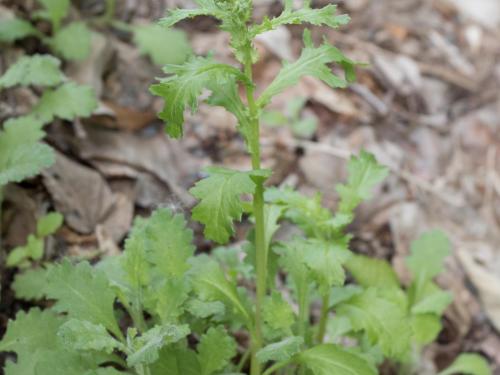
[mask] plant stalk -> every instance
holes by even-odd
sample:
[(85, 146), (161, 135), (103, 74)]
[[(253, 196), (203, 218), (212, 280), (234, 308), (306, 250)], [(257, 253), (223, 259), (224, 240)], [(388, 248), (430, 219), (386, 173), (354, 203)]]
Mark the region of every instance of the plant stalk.
[(318, 344), (319, 344), (323, 343), (326, 331), (326, 326), (328, 318), (330, 300), (330, 296), (329, 294), (325, 294), (322, 298), (322, 305), (318, 330), (317, 339)]
[[(254, 335), (252, 344), (251, 365), (251, 375), (261, 375), (261, 367), (256, 358), (256, 354), (262, 345), (262, 321), (261, 312), (264, 299), (266, 294), (267, 272), (267, 261), (266, 257), (267, 251), (265, 243), (264, 208), (264, 181), (261, 179), (255, 179), (256, 188), (253, 198), (253, 212), (255, 219), (255, 237), (256, 259), (256, 301), (255, 314)], [(259, 135), (260, 131), (260, 127), (258, 115), (258, 108), (254, 96), (254, 87), (246, 84), (246, 91), (250, 120), (252, 128), (254, 144), (250, 145), (253, 171), (261, 169)], [(253, 78), (252, 69), (252, 48), (250, 40), (246, 47), (244, 72), (250, 83)]]

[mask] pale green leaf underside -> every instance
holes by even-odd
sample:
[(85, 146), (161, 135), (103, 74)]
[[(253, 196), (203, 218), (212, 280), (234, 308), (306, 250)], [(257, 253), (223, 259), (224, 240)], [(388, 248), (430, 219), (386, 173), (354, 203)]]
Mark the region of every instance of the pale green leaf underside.
[(54, 86), (62, 82), (65, 78), (60, 69), (60, 61), (54, 57), (49, 55), (41, 55), (37, 54), (32, 56), (23, 56), (14, 64), (10, 67), (0, 79), (0, 87), (12, 87), (16, 85), (29, 86), (27, 85), (50, 86)]

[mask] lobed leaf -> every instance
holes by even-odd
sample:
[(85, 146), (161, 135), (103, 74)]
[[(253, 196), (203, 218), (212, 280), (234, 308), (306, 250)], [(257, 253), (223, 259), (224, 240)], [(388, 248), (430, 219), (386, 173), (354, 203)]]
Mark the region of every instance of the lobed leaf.
[(229, 364), (230, 360), (236, 355), (236, 342), (226, 331), (221, 325), (216, 327), (211, 327), (201, 338), (197, 348), (198, 352), (198, 359), (201, 366), (201, 375), (210, 375), (222, 369)]
[(59, 55), (68, 60), (74, 60), (78, 61), (85, 60), (90, 54), (92, 34), (85, 24), (81, 22), (73, 22), (68, 25), (60, 29), (48, 42), (51, 48)]
[(16, 297), (25, 300), (39, 300), (44, 298), (47, 281), (47, 276), (50, 271), (50, 265), (45, 268), (41, 267), (33, 269), (26, 270), (22, 273), (16, 273), (12, 288), (15, 292)]
[(152, 375), (162, 375), (166, 374), (173, 375), (200, 375), (201, 371), (200, 364), (198, 360), (197, 355), (194, 351), (184, 347), (169, 345), (160, 350), (158, 360), (149, 366)]
[(262, 365), (270, 361), (280, 362), (289, 360), (293, 356), (301, 351), (304, 341), (303, 337), (293, 336), (285, 339), (279, 342), (270, 344), (261, 349), (256, 353), (256, 358)]
[(4, 75), (0, 79), (0, 88), (3, 87), (7, 88), (19, 85), (26, 86), (30, 85), (47, 86), (55, 86), (62, 82), (65, 78), (60, 69), (60, 60), (50, 55), (44, 55), (37, 54), (30, 56), (23, 56), (14, 64), (8, 68)]

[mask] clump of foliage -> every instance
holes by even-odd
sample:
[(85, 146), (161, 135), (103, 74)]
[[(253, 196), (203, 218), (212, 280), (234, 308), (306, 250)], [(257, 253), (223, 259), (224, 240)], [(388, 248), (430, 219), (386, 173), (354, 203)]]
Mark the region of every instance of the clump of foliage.
[[(164, 70), (167, 76), (150, 90), (165, 99), (165, 107), (159, 116), (166, 121), (166, 133), (175, 138), (182, 137), (185, 108), (196, 110), (199, 96), (207, 90), (211, 92), (207, 102), (233, 112), (252, 158), (252, 170), (240, 171), (219, 167), (207, 168), (207, 177), (196, 184), (190, 191), (200, 202), (192, 209), (192, 218), (203, 224), (206, 238), (225, 245), (234, 234), (234, 223), (247, 214), (255, 223), (243, 247), (217, 249), (212, 255), (195, 255), (192, 230), (187, 229), (184, 216), (159, 208), (149, 219), (137, 218), (122, 255), (106, 258), (94, 266), (86, 262), (75, 263), (68, 260), (26, 272), (17, 279), (15, 289), (19, 297), (31, 300), (45, 299), (53, 302), (49, 308), (20, 312), (10, 324), (0, 344), (0, 351), (16, 352), (17, 361), (7, 361), (5, 375), (102, 374), (173, 375), (241, 374), (249, 370), (250, 374), (374, 375), (381, 361), (388, 360), (398, 364), (411, 363), (422, 346), (434, 340), (440, 329), (440, 318), (451, 297), (432, 281), (442, 269), (442, 261), (449, 251), (448, 241), (440, 232), (430, 232), (415, 242), (407, 264), (414, 278), (409, 288), (403, 288), (388, 263), (355, 255), (349, 249), (350, 236), (345, 229), (354, 219), (355, 209), (387, 175), (387, 169), (377, 163), (373, 155), (364, 152), (348, 161), (348, 180), (336, 188), (340, 198), (337, 211), (333, 213), (321, 205), (321, 196), (307, 197), (289, 188), (279, 189), (266, 187), (265, 182), (272, 172), (260, 166), (259, 117), (271, 99), (306, 75), (315, 76), (333, 87), (345, 87), (354, 77), (355, 63), (326, 41), (316, 47), (309, 32), (304, 32), (304, 49), (297, 61), (285, 63), (273, 82), (256, 98), (251, 66), (259, 59), (252, 40), (258, 35), (282, 25), (306, 23), (336, 27), (348, 22), (348, 16), (337, 16), (335, 5), (313, 10), (308, 1), (301, 9), (294, 9), (292, 0), (287, 0), (281, 16), (253, 24), (251, 0), (197, 0), (199, 8), (169, 12), (161, 22), (167, 28), (184, 19), (200, 15), (212, 16), (220, 20), (222, 29), (230, 33), (235, 57), (244, 69), (218, 62), (212, 56), (192, 58), (183, 65), (167, 65)], [(464, 373), (481, 375), (490, 373), (484, 359), (468, 353), (441, 374)], [(273, 237), (283, 222), (291, 222), (300, 229), (300, 234), (277, 242)], [(330, 66), (334, 62), (344, 70), (344, 77), (335, 76)], [(347, 271), (357, 283), (345, 285)], [(245, 102), (239, 96), (240, 86), (247, 93)]]

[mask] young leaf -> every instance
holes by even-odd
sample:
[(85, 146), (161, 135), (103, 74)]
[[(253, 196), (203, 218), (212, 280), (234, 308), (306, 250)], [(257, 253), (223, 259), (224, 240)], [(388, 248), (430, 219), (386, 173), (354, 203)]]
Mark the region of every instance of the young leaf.
[(271, 330), (287, 334), (291, 334), (291, 328), (295, 321), (295, 315), (289, 303), (283, 299), (282, 295), (278, 292), (274, 291), (271, 296), (267, 296), (262, 307), (262, 315), (263, 319)]
[(169, 209), (161, 209), (154, 212), (145, 225), (144, 231), (147, 255), (148, 259), (156, 268), (159, 274), (162, 274), (166, 278), (182, 276), (189, 268), (187, 261), (194, 253), (194, 247), (192, 243), (193, 237), (192, 231), (186, 228), (186, 223), (183, 215), (178, 214), (174, 215)]
[(408, 354), (410, 347), (410, 340), (411, 330), (410, 325), (406, 317), (406, 306), (396, 303), (391, 299), (386, 298), (374, 288), (366, 289), (362, 294), (356, 295), (348, 301), (340, 304), (337, 308), (337, 312), (339, 316), (344, 316), (350, 319), (352, 326), (355, 331), (365, 331), (371, 344), (377, 344), (386, 356), (395, 359), (402, 359)]
[(189, 192), (201, 201), (192, 209), (192, 218), (204, 224), (205, 228), (204, 233), (206, 237), (219, 243), (224, 243), (228, 241), (230, 237), (234, 232), (233, 223), (234, 220), (241, 220), (243, 209), (240, 196), (245, 193), (249, 194), (254, 192), (256, 186), (252, 178), (253, 172), (242, 172), (216, 167), (212, 167), (205, 170), (209, 173), (209, 177), (199, 181)]
[(225, 312), (225, 306), (222, 302), (218, 301), (211, 302), (207, 302), (196, 299), (191, 299), (187, 304), (186, 308), (189, 313), (198, 318), (204, 319), (213, 316), (223, 316)]
[[(182, 64), (192, 52), (191, 47), (185, 33), (179, 30), (165, 28), (155, 24), (136, 26), (133, 28), (134, 38), (134, 42), (139, 48), (140, 52), (150, 56), (154, 64), (161, 66), (168, 64)], [(170, 48), (163, 48), (166, 44)]]
[(251, 321), (249, 313), (241, 301), (235, 285), (230, 283), (226, 278), (223, 271), (217, 262), (208, 258), (207, 256), (198, 256), (192, 260), (193, 266), (190, 271), (192, 279), (193, 287), (196, 293), (202, 300), (209, 301), (222, 301), (228, 306), (233, 308), (236, 312), (248, 322)]
[(117, 348), (124, 350), (123, 345), (111, 336), (109, 334), (104, 326), (100, 324), (94, 324), (84, 320), (71, 319), (60, 327), (57, 334), (65, 347), (70, 348), (76, 351), (93, 351), (104, 352), (110, 354)]
[(168, 279), (160, 288), (156, 290), (157, 295), (156, 311), (162, 323), (176, 323), (184, 311), (183, 305), (188, 298), (188, 294), (190, 290), (189, 286), (184, 279)]
[(458, 358), (454, 361), (452, 365), (443, 371), (442, 371), (437, 375), (451, 375), (455, 374), (472, 375), (491, 375), (492, 373), (487, 361), (481, 356), (477, 354), (465, 353), (458, 356)]
[(109, 286), (107, 279), (102, 273), (92, 268), (88, 263), (82, 262), (75, 266), (71, 264), (68, 260), (64, 260), (63, 262), (52, 269), (48, 275), (48, 284), (46, 290), (46, 297), (57, 300), (53, 307), (54, 311), (67, 313), (70, 318), (85, 320), (95, 324), (102, 324), (115, 335), (120, 336), (120, 330), (115, 319), (113, 311), (113, 305), (115, 297)]
[(36, 36), (40, 35), (39, 31), (28, 21), (17, 18), (12, 18), (8, 19), (0, 19), (0, 42), (11, 43), (19, 39), (22, 39), (29, 36)]
[(236, 342), (232, 337), (228, 335), (226, 331), (221, 325), (217, 327), (211, 327), (201, 338), (197, 348), (198, 352), (198, 359), (201, 366), (201, 375), (210, 375), (219, 370), (222, 370), (236, 354)]
[(294, 355), (301, 351), (304, 341), (303, 337), (293, 336), (285, 339), (279, 342), (270, 344), (259, 350), (256, 355), (258, 361), (262, 364), (264, 364), (270, 361), (274, 361), (279, 362), (288, 360)]
[(221, 88), (228, 86), (237, 86), (236, 79), (244, 79), (241, 72), (234, 67), (216, 62), (212, 57), (192, 57), (189, 61), (182, 65), (168, 65), (164, 67), (164, 73), (171, 75), (161, 80), (160, 83), (150, 86), (150, 92), (165, 99), (165, 106), (158, 116), (166, 122), (166, 132), (173, 138), (179, 138), (183, 135), (184, 112), (188, 106), (193, 112), (197, 110), (198, 104), (198, 98), (202, 93), (204, 89), (208, 89), (221, 95), (227, 92), (232, 96), (227, 101), (234, 100), (234, 92), (226, 89), (222, 92)]
[(90, 86), (86, 86), (78, 85), (72, 81), (64, 84), (56, 89), (45, 91), (37, 105), (33, 108), (32, 115), (39, 118), (44, 123), (50, 123), (56, 116), (65, 120), (72, 120), (77, 117), (89, 117), (97, 107), (97, 99), (93, 90)]
[(44, 10), (37, 12), (38, 16), (46, 19), (51, 21), (54, 28), (57, 29), (63, 19), (65, 18), (69, 11), (70, 4), (70, 0), (38, 0), (40, 4), (44, 7)]
[(357, 355), (349, 352), (336, 345), (328, 344), (322, 344), (314, 347), (296, 355), (295, 362), (305, 366), (315, 375), (372, 375), (376, 375), (377, 371), (364, 359)]
[(167, 374), (172, 375), (201, 375), (201, 370), (197, 355), (193, 350), (176, 345), (177, 346), (168, 346), (163, 348), (159, 353), (159, 359), (148, 367), (151, 369), (151, 375), (163, 375)]
[[(285, 64), (277, 76), (261, 95), (258, 100), (258, 104), (261, 108), (267, 105), (274, 96), (284, 91), (287, 87), (296, 85), (301, 77), (306, 76), (313, 76), (323, 81), (330, 86), (334, 88), (338, 87), (343, 88), (347, 86), (347, 82), (354, 79), (354, 66), (357, 64), (343, 55), (341, 51), (326, 42), (319, 47), (314, 47), (308, 31), (304, 32), (304, 39), (305, 47), (302, 51), (301, 55), (297, 61)], [(345, 69), (347, 81), (334, 75), (328, 65), (326, 65), (332, 63), (338, 63)]]
[(52, 39), (50, 39), (49, 43), (56, 53), (68, 60), (75, 60), (79, 61), (84, 60), (88, 57), (90, 52), (92, 35), (91, 32), (83, 22), (74, 22), (64, 27), (55, 34)]
[(17, 273), (11, 288), (15, 291), (16, 297), (25, 300), (41, 300), (45, 295), (44, 289), (45, 290), (47, 283), (47, 276), (50, 271), (50, 267), (45, 268), (41, 267), (27, 270), (22, 273)]
[(63, 215), (57, 212), (51, 212), (40, 218), (37, 222), (37, 237), (42, 238), (46, 237), (56, 232), (60, 228), (62, 224), (64, 219)]
[(336, 189), (340, 196), (340, 201), (337, 213), (333, 221), (340, 223), (339, 228), (343, 227), (352, 221), (353, 216), (353, 212), (358, 205), (364, 200), (370, 199), (372, 189), (386, 177), (388, 173), (387, 168), (379, 165), (373, 155), (362, 150), (358, 157), (353, 156), (349, 161), (348, 166), (348, 179), (347, 184), (338, 185)]
[(411, 316), (411, 324), (413, 333), (413, 337), (417, 344), (423, 346), (428, 344), (434, 341), (437, 337), (442, 328), (440, 317), (434, 314), (419, 314)]
[(43, 240), (34, 236), (30, 234), (28, 237), (26, 245), (17, 247), (12, 250), (9, 254), (7, 258), (6, 265), (9, 267), (13, 267), (20, 266), (29, 259), (35, 260), (40, 260), (43, 256), (44, 244)]
[(388, 287), (400, 288), (400, 285), (398, 277), (394, 270), (388, 262), (384, 260), (372, 258), (357, 254), (350, 257), (347, 261), (345, 265), (348, 270), (352, 275), (358, 284), (367, 288), (372, 286), (381, 288)]
[[(441, 316), (448, 305), (453, 301), (453, 297), (451, 293), (442, 290), (434, 283), (429, 281), (421, 288), (412, 305), (411, 312), (415, 314), (419, 314), (432, 313)], [(410, 287), (410, 296), (412, 296), (414, 289)]]
[(32, 308), (28, 313), (21, 311), (17, 314), (15, 320), (10, 320), (7, 327), (7, 331), (0, 342), (0, 352), (7, 351), (17, 352), (18, 360), (32, 360), (33, 353), (40, 349), (51, 350), (56, 349), (58, 344), (56, 334), (64, 319), (59, 317), (53, 312), (49, 310), (42, 311), (37, 308)]
[(19, 182), (37, 174), (43, 169), (53, 164), (55, 159), (52, 149), (46, 145), (37, 142), (46, 134), (41, 130), (42, 125), (39, 121), (31, 117), (23, 117), (15, 119), (11, 119), (4, 124), (4, 130), (0, 132), (0, 187), (11, 182)]
[(133, 353), (127, 357), (127, 363), (131, 368), (141, 364), (151, 364), (158, 360), (160, 349), (169, 344), (177, 342), (187, 336), (190, 332), (188, 325), (176, 325), (166, 324), (168, 325), (156, 326), (152, 328), (139, 337), (135, 337), (132, 341)]
[(334, 28), (347, 24), (350, 20), (349, 16), (345, 15), (336, 16), (337, 7), (336, 5), (330, 4), (320, 9), (312, 9), (309, 2), (305, 2), (304, 6), (297, 10), (292, 9), (294, 4), (292, 0), (287, 0), (285, 3), (285, 8), (280, 16), (270, 19), (266, 17), (262, 23), (251, 27), (250, 32), (253, 38), (258, 35), (267, 31), (273, 30), (282, 25), (293, 25), (307, 23), (318, 26), (325, 25)]
[(14, 64), (8, 68), (4, 75), (0, 79), (0, 88), (3, 87), (8, 88), (16, 85), (29, 86), (27, 85), (50, 86), (55, 86), (62, 82), (65, 78), (60, 69), (60, 60), (50, 55), (44, 55), (37, 54), (30, 56), (23, 56)]

